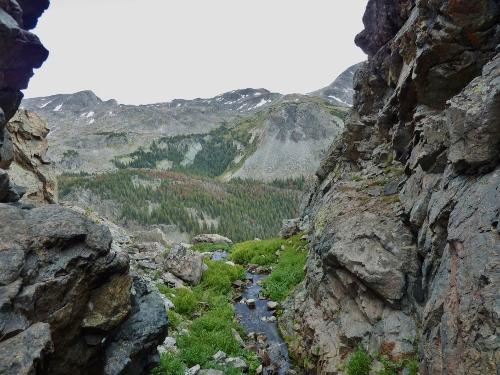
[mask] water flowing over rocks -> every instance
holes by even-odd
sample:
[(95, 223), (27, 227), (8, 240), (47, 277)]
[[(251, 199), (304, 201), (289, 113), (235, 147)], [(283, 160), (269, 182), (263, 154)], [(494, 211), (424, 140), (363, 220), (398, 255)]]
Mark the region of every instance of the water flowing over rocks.
[(500, 204), (500, 53), (500, 5), (499, 1), (423, 0), (370, 0), (364, 18), (365, 29), (355, 40), (370, 58), (356, 73), (354, 82), (355, 92), (353, 110), (346, 121), (344, 132), (333, 144), (313, 179), (301, 206), (301, 226), (308, 229), (309, 255), (305, 281), (285, 303), (280, 325), (284, 335), (290, 338), (292, 354), (299, 358), (314, 358), (317, 374), (336, 374), (348, 355), (360, 344), (373, 353), (382, 353), (395, 360), (416, 355), (420, 363), (420, 374), (494, 374), (499, 372), (498, 318), (500, 246), (499, 226)]

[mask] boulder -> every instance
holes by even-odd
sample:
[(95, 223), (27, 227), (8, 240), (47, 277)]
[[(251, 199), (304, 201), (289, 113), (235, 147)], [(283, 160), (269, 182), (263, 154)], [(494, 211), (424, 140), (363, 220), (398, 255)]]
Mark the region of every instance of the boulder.
[(283, 220), (282, 227), (280, 234), (282, 238), (287, 239), (300, 232), (300, 219), (296, 218), (294, 219), (289, 219)]
[(195, 236), (192, 241), (194, 244), (199, 243), (221, 243), (232, 244), (232, 240), (228, 238), (218, 234), (202, 234)]
[(242, 358), (238, 357), (230, 357), (225, 360), (226, 365), (231, 366), (242, 371), (244, 371), (248, 370), (248, 364)]
[(170, 251), (166, 254), (163, 265), (164, 269), (188, 283), (195, 285), (199, 283), (201, 279), (203, 270), (203, 257), (202, 255), (187, 248), (181, 244), (175, 244)]

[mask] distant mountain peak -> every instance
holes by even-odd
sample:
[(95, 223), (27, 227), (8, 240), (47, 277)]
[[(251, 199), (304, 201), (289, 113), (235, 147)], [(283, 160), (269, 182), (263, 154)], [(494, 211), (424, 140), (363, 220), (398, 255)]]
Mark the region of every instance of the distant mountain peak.
[(354, 89), (353, 88), (353, 79), (356, 72), (363, 63), (361, 62), (350, 67), (343, 72), (329, 85), (319, 90), (313, 92), (307, 95), (322, 97), (330, 102), (330, 103), (345, 106), (351, 107), (353, 104)]

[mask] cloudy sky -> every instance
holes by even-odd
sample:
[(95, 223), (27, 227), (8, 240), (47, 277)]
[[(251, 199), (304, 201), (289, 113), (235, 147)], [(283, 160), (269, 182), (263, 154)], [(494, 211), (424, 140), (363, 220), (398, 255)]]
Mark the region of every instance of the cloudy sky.
[(90, 89), (103, 99), (116, 98), (120, 103), (141, 104), (166, 101), (176, 98), (212, 97), (220, 93), (240, 88), (264, 88), (283, 93), (307, 93), (327, 85), (347, 67), (365, 59), (364, 54), (354, 45), (353, 38), (362, 28), (362, 16), (368, 0), (74, 0), (52, 0), (50, 9), (43, 15), (35, 31), (50, 51), (50, 57), (41, 69), (37, 71), (25, 93), (27, 97), (44, 96)]

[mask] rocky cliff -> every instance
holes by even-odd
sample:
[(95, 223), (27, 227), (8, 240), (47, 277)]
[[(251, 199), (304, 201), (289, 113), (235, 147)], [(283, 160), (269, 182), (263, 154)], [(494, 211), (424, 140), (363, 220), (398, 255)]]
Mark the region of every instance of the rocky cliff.
[[(356, 43), (369, 55), (369, 59), (356, 74), (354, 104), (343, 133), (332, 146), (313, 180), (302, 206), (302, 226), (309, 230), (309, 257), (305, 283), (290, 299), (281, 326), (296, 356), (313, 361), (318, 374), (338, 374), (359, 344), (375, 357), (382, 355), (395, 362), (415, 356), (420, 363), (420, 374), (494, 374), (499, 372), (498, 316), (500, 247), (500, 53), (500, 3), (495, 0), (370, 0), (364, 18), (365, 30), (357, 36)], [(382, 366), (376, 360), (371, 366)]]
[(55, 203), (57, 199), (56, 177), (55, 172), (50, 162), (47, 161), (46, 156), (49, 145), (46, 137), (49, 131), (45, 122), (38, 116), (35, 113), (20, 109), (6, 126), (12, 141), (13, 148), (14, 162), (10, 165), (9, 173), (11, 181), (18, 185), (22, 185), (26, 190), (22, 200), (30, 201), (51, 203)]
[(40, 203), (54, 201), (54, 190), (45, 172), (46, 128), (41, 120), (29, 112), (21, 111), (13, 119), (22, 97), (20, 90), (26, 87), (35, 67), (39, 67), (48, 55), (36, 36), (25, 30), (35, 26), (37, 19), (48, 6), (49, 1), (0, 0), (0, 169), (0, 267), (0, 374), (134, 374), (145, 373), (158, 362), (157, 346), (166, 336), (167, 320), (163, 301), (143, 280), (130, 271), (128, 254), (114, 242), (108, 228), (92, 221), (83, 215), (57, 205), (28, 205), (18, 201), (26, 190), (12, 183), (4, 169), (9, 168), (14, 159), (19, 170), (15, 171), (19, 184), (32, 183), (33, 192), (29, 195)]
[(13, 117), (22, 99), (21, 90), (26, 88), (29, 80), (33, 73), (33, 69), (40, 67), (49, 54), (35, 35), (27, 31), (35, 26), (38, 18), (48, 6), (49, 0), (27, 1), (1, 0), (0, 5), (0, 48), (2, 52), (0, 56), (0, 202), (19, 201), (21, 195), (19, 190), (15, 185), (11, 184), (7, 175), (3, 170), (9, 167), (13, 159), (13, 148), (9, 133), (4, 129), (8, 120)]

